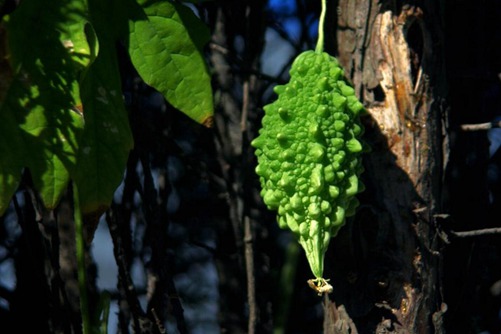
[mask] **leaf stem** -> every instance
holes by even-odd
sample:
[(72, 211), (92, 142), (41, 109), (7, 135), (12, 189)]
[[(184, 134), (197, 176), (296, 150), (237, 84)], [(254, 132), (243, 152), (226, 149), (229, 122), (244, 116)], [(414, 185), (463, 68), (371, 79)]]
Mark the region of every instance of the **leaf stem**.
[(318, 29), (318, 37), (317, 44), (315, 50), (315, 52), (319, 53), (323, 52), (324, 44), (324, 26), (326, 11), (326, 0), (321, 0), (321, 12), (319, 20)]
[(85, 261), (85, 250), (84, 231), (81, 210), (80, 211), (79, 193), (75, 182), (73, 182), (74, 211), (75, 229), (76, 252), (77, 260), (78, 280), (80, 296), (80, 305), (82, 320), (82, 330), (83, 334), (91, 334), (91, 327), (88, 301), (87, 288), (86, 266)]

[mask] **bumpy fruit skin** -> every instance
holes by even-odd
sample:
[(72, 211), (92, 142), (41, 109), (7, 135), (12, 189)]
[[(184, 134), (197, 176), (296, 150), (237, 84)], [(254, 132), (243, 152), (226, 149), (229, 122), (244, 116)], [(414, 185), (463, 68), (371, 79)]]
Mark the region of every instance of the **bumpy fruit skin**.
[(263, 118), (259, 136), (252, 141), (258, 161), (256, 169), (262, 187), (261, 196), (269, 209), (278, 211), (278, 222), (281, 228), (288, 228), (296, 235), (306, 254), (312, 271), (316, 278), (322, 278), (324, 256), (331, 238), (335, 236), (344, 223), (347, 216), (353, 215), (358, 204), (355, 195), (362, 190), (363, 186), (359, 180), (359, 176), (363, 169), (361, 165), (361, 154), (364, 146), (359, 139), (363, 131), (359, 118), (360, 113), (364, 108), (355, 95), (354, 89), (345, 82), (343, 71), (336, 59), (323, 52), (305, 51), (298, 56), (293, 63), (290, 72), (290, 80), (287, 84), (274, 87), (279, 99), (264, 107), (265, 114)]

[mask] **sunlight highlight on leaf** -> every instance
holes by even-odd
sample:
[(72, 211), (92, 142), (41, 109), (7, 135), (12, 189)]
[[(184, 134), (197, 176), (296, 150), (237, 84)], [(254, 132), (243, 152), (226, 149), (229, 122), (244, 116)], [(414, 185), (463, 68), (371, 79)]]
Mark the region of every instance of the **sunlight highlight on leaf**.
[(88, 70), (80, 85), (85, 121), (85, 128), (78, 153), (77, 166), (72, 177), (78, 185), (82, 214), (100, 214), (110, 205), (115, 191), (119, 185), (123, 177), (129, 153), (133, 146), (132, 134), (130, 129), (122, 95), (118, 62), (115, 49), (115, 32), (107, 28), (107, 17), (103, 14), (111, 11), (110, 3), (102, 3), (98, 0), (89, 1), (90, 14), (100, 45), (99, 54)]
[(130, 19), (129, 26), (128, 49), (132, 62), (143, 80), (163, 94), (169, 103), (199, 123), (207, 125), (211, 123), (213, 111), (212, 91), (207, 67), (201, 51), (203, 45), (207, 42), (209, 37), (207, 29), (198, 19), (190, 9), (185, 6), (169, 2), (153, 2), (142, 9), (134, 7), (132, 12), (143, 11), (143, 15), (136, 15)]
[(68, 185), (70, 172), (75, 166), (78, 139), (83, 128), (83, 117), (76, 111), (81, 104), (79, 96), (78, 80), (81, 74), (90, 63), (92, 54), (96, 47), (95, 42), (92, 50), (87, 41), (85, 33), (86, 16), (84, 0), (68, 2), (62, 0), (45, 3), (34, 1), (23, 1), (15, 11), (5, 19), (10, 63), (14, 73), (14, 78), (0, 107), (0, 119), (6, 121), (2, 123), (2, 134), (5, 138), (0, 149), (0, 154), (5, 152), (12, 162), (0, 165), (0, 182), (5, 183), (8, 191), (1, 191), (0, 215), (6, 209), (7, 197), (12, 195), (16, 188), (23, 168), (28, 168), (35, 186), (45, 206), (51, 210), (57, 205)]

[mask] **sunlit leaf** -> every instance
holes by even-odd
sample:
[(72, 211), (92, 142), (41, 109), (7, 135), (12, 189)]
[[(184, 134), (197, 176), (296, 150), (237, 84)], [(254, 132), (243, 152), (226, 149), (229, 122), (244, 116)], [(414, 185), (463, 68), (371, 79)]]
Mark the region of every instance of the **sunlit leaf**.
[(87, 72), (80, 85), (85, 123), (85, 128), (78, 154), (77, 165), (73, 178), (78, 185), (81, 211), (85, 214), (102, 212), (110, 205), (115, 191), (122, 180), (129, 152), (133, 145), (132, 135), (129, 126), (127, 113), (125, 109), (121, 88), (120, 76), (115, 48), (114, 32), (106, 28), (107, 17), (103, 16), (107, 11), (101, 6), (105, 6), (109, 11), (109, 3), (102, 3), (98, 0), (90, 0), (89, 4), (90, 14), (94, 24), (100, 47), (99, 54)]
[[(84, 1), (58, 1), (44, 2), (25, 0), (19, 6), (6, 20), (6, 24), (9, 58), (14, 77), (0, 109), (0, 119), (5, 120), (2, 124), (4, 139), (0, 153), (9, 150), (10, 165), (3, 164), (0, 178), (7, 186), (7, 191), (0, 190), (1, 197), (10, 195), (23, 167), (28, 168), (35, 186), (46, 208), (54, 208), (58, 203), (68, 184), (70, 172), (74, 168), (79, 136), (83, 127), (83, 119), (79, 112), (81, 105), (79, 96), (78, 79), (90, 62), (97, 45), (89, 46), (85, 30), (86, 18)], [(20, 173), (13, 173), (18, 167)]]
[(137, 15), (132, 16), (129, 23), (128, 50), (133, 64), (144, 81), (162, 93), (170, 104), (201, 124), (210, 125), (213, 113), (212, 89), (210, 83), (210, 77), (201, 50), (203, 46), (208, 40), (208, 33), (207, 29), (188, 7), (168, 1), (148, 2), (143, 8), (142, 14), (140, 7), (135, 7), (130, 10)]
[(70, 171), (74, 169), (79, 137), (83, 127), (83, 118), (76, 112), (67, 109), (62, 106), (56, 107), (49, 111), (44, 109), (45, 105), (38, 105), (33, 107), (20, 127), (23, 131), (26, 155), (25, 166), (29, 168), (34, 183), (45, 206), (50, 209), (55, 208), (67, 187), (70, 175)]

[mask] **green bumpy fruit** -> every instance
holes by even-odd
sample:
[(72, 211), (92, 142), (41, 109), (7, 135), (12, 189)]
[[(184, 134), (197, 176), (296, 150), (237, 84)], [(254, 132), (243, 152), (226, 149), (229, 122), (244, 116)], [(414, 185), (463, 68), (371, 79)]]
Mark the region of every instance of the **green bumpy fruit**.
[(317, 279), (322, 279), (324, 256), (330, 241), (344, 224), (345, 218), (355, 213), (358, 202), (354, 196), (364, 188), (358, 177), (363, 169), (361, 163), (363, 144), (359, 139), (363, 131), (358, 115), (365, 109), (355, 95), (355, 90), (344, 80), (344, 72), (335, 58), (323, 52), (305, 51), (298, 56), (293, 63), (290, 72), (290, 80), (287, 84), (274, 87), (279, 99), (264, 107), (265, 114), (263, 118), (259, 136), (252, 141), (258, 161), (256, 169), (262, 187), (261, 196), (269, 209), (278, 211), (278, 222), (281, 228), (288, 228), (296, 235), (306, 254), (312, 271)]

